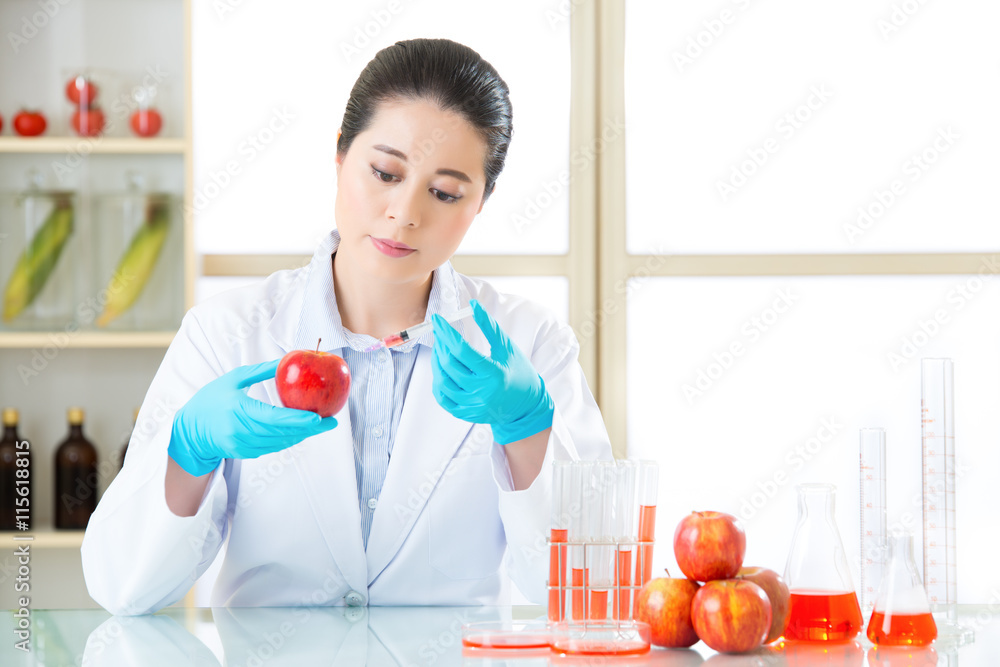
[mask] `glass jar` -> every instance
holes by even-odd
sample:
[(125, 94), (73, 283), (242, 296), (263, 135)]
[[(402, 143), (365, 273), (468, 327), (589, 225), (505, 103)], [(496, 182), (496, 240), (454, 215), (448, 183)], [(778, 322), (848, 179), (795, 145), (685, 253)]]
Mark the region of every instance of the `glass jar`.
[(78, 198), (74, 192), (61, 190), (43, 190), (33, 185), (17, 195), (6, 199), (0, 206), (0, 212), (10, 211), (10, 216), (0, 216), (0, 265), (3, 269), (3, 304), (0, 328), (10, 330), (65, 330), (73, 322), (81, 294), (86, 248), (82, 235), (78, 233)]
[(144, 191), (135, 179), (125, 193), (100, 194), (93, 196), (93, 211), (95, 247), (94, 278), (98, 286), (94, 306), (86, 312), (91, 320), (80, 322), (103, 330), (136, 331), (173, 330), (179, 326), (184, 311), (183, 228), (180, 197), (168, 193)]

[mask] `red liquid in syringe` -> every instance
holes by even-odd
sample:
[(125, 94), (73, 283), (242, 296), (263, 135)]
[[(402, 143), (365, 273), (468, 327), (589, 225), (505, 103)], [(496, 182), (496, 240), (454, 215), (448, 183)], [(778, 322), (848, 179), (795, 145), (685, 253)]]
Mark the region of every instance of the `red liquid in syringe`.
[(558, 587), (554, 589), (550, 588), (548, 606), (548, 617), (550, 621), (557, 622), (565, 619), (565, 593), (567, 566), (567, 548), (564, 544), (568, 538), (568, 529), (551, 529), (550, 563), (549, 584)]
[(863, 625), (860, 607), (856, 594), (852, 591), (842, 591), (836, 592), (826, 591), (792, 590), (790, 597), (789, 619), (784, 635), (788, 640), (819, 641), (838, 641), (851, 639), (857, 635)]
[(885, 631), (885, 624), (886, 614), (874, 610), (867, 629), (867, 638), (876, 645), (891, 646), (924, 646), (929, 644), (937, 638), (937, 627), (932, 615), (928, 613), (910, 614), (889, 614), (889, 630)]

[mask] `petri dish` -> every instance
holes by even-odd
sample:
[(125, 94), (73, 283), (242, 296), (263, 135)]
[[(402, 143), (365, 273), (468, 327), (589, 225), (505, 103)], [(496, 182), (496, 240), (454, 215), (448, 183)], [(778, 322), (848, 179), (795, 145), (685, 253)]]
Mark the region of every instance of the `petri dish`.
[(551, 649), (561, 655), (572, 656), (616, 656), (621, 657), (640, 656), (650, 652), (650, 640), (651, 634), (649, 624), (641, 621), (618, 622), (574, 624), (564, 623), (556, 624), (552, 631)]
[(530, 650), (549, 649), (551, 642), (551, 632), (549, 624), (542, 620), (505, 620), (469, 623), (462, 626), (462, 644), (464, 648), (488, 650)]

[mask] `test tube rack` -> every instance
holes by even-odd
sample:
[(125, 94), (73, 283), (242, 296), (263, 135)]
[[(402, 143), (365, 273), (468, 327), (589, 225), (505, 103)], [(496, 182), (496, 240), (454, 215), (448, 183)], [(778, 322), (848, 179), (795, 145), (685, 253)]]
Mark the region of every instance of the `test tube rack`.
[[(643, 558), (651, 557), (654, 541), (633, 540), (572, 540), (564, 542), (549, 542), (558, 560), (556, 568), (567, 573), (566, 583), (548, 581), (549, 599), (549, 617), (552, 627), (552, 649), (567, 654), (614, 655), (635, 655), (647, 652), (650, 646), (650, 629), (648, 624), (636, 618), (638, 596), (644, 582), (633, 573), (647, 568)], [(592, 567), (603, 560), (601, 550), (614, 553), (613, 564), (616, 575), (610, 585), (594, 585), (589, 576)], [(575, 550), (582, 555), (582, 561), (575, 561), (571, 556)]]
[(638, 597), (642, 587), (651, 576), (656, 502), (657, 464), (650, 461), (575, 461), (557, 463), (553, 471), (553, 497), (552, 532), (549, 541), (548, 617), (552, 628), (552, 648), (558, 652), (577, 655), (635, 655), (649, 651), (649, 625), (636, 618)]

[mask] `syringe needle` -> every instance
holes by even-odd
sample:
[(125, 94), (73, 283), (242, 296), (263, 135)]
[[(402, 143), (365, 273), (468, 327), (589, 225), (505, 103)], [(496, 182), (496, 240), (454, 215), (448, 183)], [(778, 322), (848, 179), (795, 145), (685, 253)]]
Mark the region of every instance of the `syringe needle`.
[[(425, 332), (433, 328), (433, 324), (429, 321), (425, 321), (379, 340), (379, 341), (364, 350), (365, 352), (369, 352), (384, 348), (390, 348), (400, 345), (421, 335)], [(454, 323), (472, 315), (472, 307), (466, 307), (445, 318), (450, 323)]]

